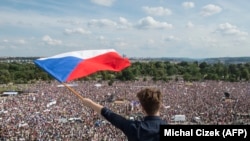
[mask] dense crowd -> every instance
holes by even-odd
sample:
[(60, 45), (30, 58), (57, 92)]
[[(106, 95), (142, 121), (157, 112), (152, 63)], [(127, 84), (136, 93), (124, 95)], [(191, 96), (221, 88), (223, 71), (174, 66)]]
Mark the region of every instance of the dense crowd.
[[(96, 101), (129, 119), (133, 120), (136, 119), (140, 120), (142, 116), (136, 96), (136, 93), (143, 88), (148, 87), (157, 87), (163, 94), (163, 103), (160, 116), (170, 124), (214, 124), (218, 125), (229, 124), (250, 124), (250, 86), (249, 82), (223, 82), (219, 81), (191, 82), (176, 81), (172, 82), (152, 81), (133, 81), (125, 82), (115, 81), (111, 87), (106, 81), (99, 82), (95, 81), (87, 81), (77, 82), (71, 87), (77, 92), (84, 97), (88, 97)], [(82, 105), (80, 98), (67, 88), (55, 81), (50, 83), (40, 82), (36, 84), (32, 84), (19, 86), (25, 93), (14, 96), (0, 97), (0, 139), (4, 141), (28, 140), (45, 141), (126, 141), (125, 135), (118, 129), (113, 126), (102, 117), (89, 108)], [(175, 115), (185, 115), (185, 121), (177, 121), (172, 117)], [(225, 92), (229, 93), (230, 96), (225, 97)]]

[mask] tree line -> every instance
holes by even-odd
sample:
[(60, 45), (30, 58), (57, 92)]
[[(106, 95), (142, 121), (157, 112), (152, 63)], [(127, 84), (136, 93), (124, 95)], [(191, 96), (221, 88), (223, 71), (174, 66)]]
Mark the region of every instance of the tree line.
[[(118, 80), (127, 81), (141, 79), (145, 81), (151, 79), (156, 81), (160, 80), (165, 81), (173, 80), (177, 80), (181, 79), (185, 81), (192, 81), (215, 80), (228, 81), (232, 82), (243, 81), (248, 81), (250, 77), (250, 63), (234, 64), (224, 64), (220, 62), (214, 63), (212, 64), (204, 62), (199, 63), (195, 61), (193, 62), (187, 62), (183, 61), (178, 63), (172, 63), (168, 61), (159, 61), (139, 62), (134, 61), (131, 66), (127, 68), (120, 72), (101, 71), (80, 79), (81, 80), (109, 80), (111, 85), (113, 81)], [(0, 84), (9, 84), (7, 83), (22, 84), (33, 83), (40, 80), (43, 81), (50, 81), (55, 79), (33, 63), (27, 63), (13, 62), (9, 63), (5, 62), (0, 62)]]

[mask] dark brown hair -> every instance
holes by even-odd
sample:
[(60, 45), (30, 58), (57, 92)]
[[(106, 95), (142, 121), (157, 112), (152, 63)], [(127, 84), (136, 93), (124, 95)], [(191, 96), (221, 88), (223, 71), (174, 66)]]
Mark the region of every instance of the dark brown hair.
[(148, 115), (152, 115), (156, 114), (159, 110), (162, 102), (162, 96), (161, 92), (157, 89), (153, 88), (147, 88), (143, 89), (137, 93), (137, 96), (140, 102), (140, 103), (145, 111)]

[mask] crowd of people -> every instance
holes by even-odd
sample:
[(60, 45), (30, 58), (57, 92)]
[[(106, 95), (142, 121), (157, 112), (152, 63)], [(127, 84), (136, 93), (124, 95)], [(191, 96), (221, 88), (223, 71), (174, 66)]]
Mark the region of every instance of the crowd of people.
[[(195, 82), (173, 81), (169, 82), (157, 81), (139, 81), (116, 81), (111, 85), (106, 81), (75, 81), (71, 88), (72, 88), (83, 97), (91, 98), (96, 101), (129, 119), (134, 120), (140, 120), (142, 115), (136, 96), (138, 91), (146, 87), (154, 87), (160, 90), (163, 95), (163, 104), (161, 108), (161, 117), (170, 124), (202, 124), (206, 125), (213, 124), (219, 125), (236, 124), (250, 124), (250, 86), (249, 82), (231, 82), (213, 81)], [(118, 129), (113, 126), (102, 117), (90, 108), (83, 106), (81, 99), (77, 96), (69, 89), (56, 81), (52, 82), (39, 82), (35, 84), (23, 85), (18, 87), (25, 92), (14, 96), (0, 97), (0, 139), (4, 141), (20, 140), (54, 141), (126, 141), (125, 135)], [(173, 118), (176, 115), (185, 115), (185, 121), (178, 121)]]

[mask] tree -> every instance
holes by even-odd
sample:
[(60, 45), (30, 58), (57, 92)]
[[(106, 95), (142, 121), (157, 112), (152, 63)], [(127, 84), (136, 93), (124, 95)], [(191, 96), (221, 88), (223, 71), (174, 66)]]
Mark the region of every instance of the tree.
[(247, 68), (243, 68), (241, 72), (242, 77), (246, 79), (247, 80), (249, 80), (250, 76), (250, 74)]
[(169, 76), (176, 75), (178, 74), (178, 70), (174, 64), (169, 64), (166, 69), (166, 71)]
[(5, 69), (1, 69), (0, 72), (0, 84), (6, 84), (10, 82), (11, 81), (11, 77), (9, 71)]
[(131, 69), (128, 68), (122, 71), (123, 72), (118, 73), (117, 78), (118, 79), (124, 81), (130, 80), (134, 80), (135, 78), (135, 77), (132, 72)]

